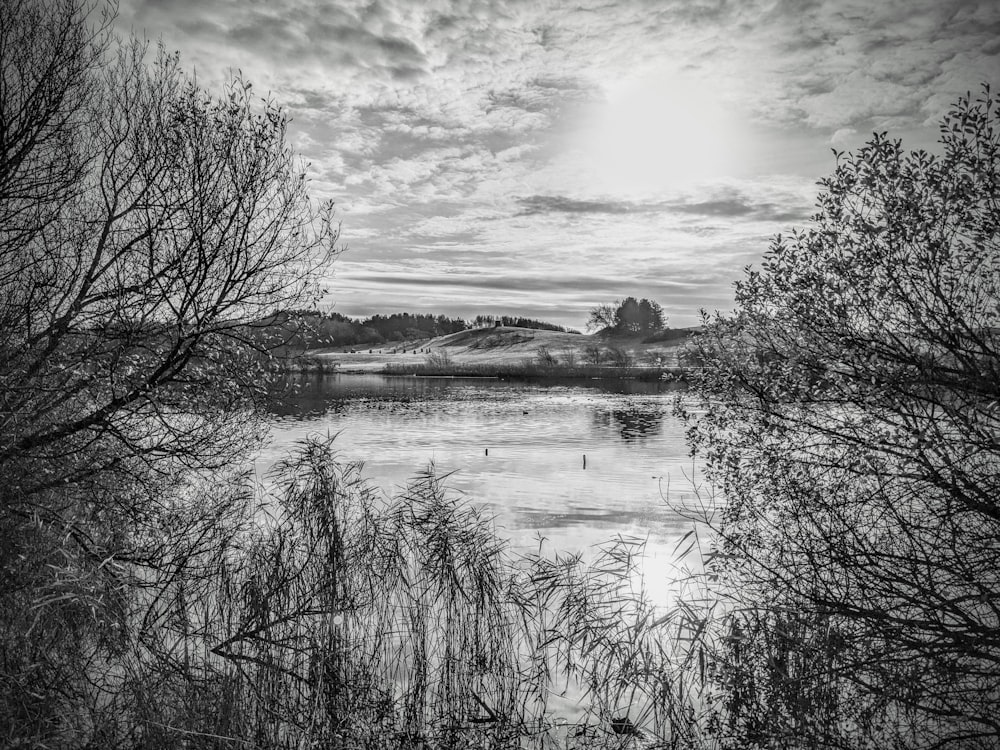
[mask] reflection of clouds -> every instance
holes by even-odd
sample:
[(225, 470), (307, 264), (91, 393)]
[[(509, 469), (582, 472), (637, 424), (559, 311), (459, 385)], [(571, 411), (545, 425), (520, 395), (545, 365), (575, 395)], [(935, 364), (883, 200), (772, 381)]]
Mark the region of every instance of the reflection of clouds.
[(676, 530), (691, 528), (690, 519), (679, 516), (665, 503), (651, 503), (643, 507), (618, 507), (614, 508), (576, 507), (568, 510), (562, 509), (556, 512), (523, 505), (497, 509), (504, 514), (508, 527), (516, 529), (537, 529), (541, 531), (562, 529), (591, 528), (605, 529), (607, 534), (619, 533), (624, 528), (635, 526), (656, 531), (658, 535), (671, 536)]
[[(234, 0), (121, 0), (118, 25), (178, 50), (207, 86), (236, 68), (291, 110), (290, 136), (305, 153), (315, 194), (338, 201), (347, 242), (365, 262), (382, 255), (396, 259), (395, 275), (437, 272), (422, 264), (429, 252), (443, 253), (454, 241), (517, 268), (520, 276), (558, 278), (566, 268), (585, 268), (593, 279), (613, 278), (620, 268), (644, 269), (633, 290), (610, 286), (598, 297), (590, 285), (554, 284), (547, 292), (555, 322), (578, 326), (595, 303), (625, 294), (650, 297), (658, 290), (645, 279), (695, 279), (698, 287), (684, 286), (658, 295), (674, 323), (694, 324), (696, 309), (728, 307), (732, 279), (746, 263), (758, 262), (770, 236), (811, 211), (815, 178), (832, 168), (827, 146), (876, 129), (908, 129), (906, 146), (928, 147), (936, 136), (936, 120), (957, 95), (995, 76), (1000, 7), (994, 0), (865, 2), (854, 0), (711, 3), (585, 0), (492, 3), (475, 0), (378, 0), (238, 2)], [(712, 157), (705, 149), (677, 149), (676, 126), (698, 138), (705, 109), (669, 92), (704, 91), (731, 119), (712, 152), (750, 143), (720, 167), (730, 177), (747, 179), (747, 189), (727, 196), (705, 186), (683, 200), (625, 179), (625, 191), (594, 177), (595, 154), (572, 144), (591, 121), (624, 116), (615, 90), (645, 81), (636, 96), (664, 118), (641, 120), (638, 133), (660, 137), (674, 159), (697, 164)], [(395, 307), (474, 316), (481, 298), (455, 296), (451, 290), (379, 285), (359, 290), (340, 277), (335, 299), (353, 313), (370, 313), (373, 298)], [(782, 175), (799, 175), (810, 195), (782, 194)], [(505, 290), (498, 303), (513, 307), (532, 302)], [(656, 151), (656, 138), (635, 151), (646, 158)], [(474, 268), (490, 269), (490, 258), (471, 258)], [(631, 147), (632, 140), (619, 137), (605, 145)], [(641, 175), (657, 160), (636, 160)], [(757, 165), (740, 171), (741, 158)], [(712, 226), (710, 244), (700, 238)]]
[[(597, 547), (622, 534), (648, 539), (647, 556), (642, 566), (657, 601), (669, 601), (669, 584), (683, 576), (675, 571), (677, 542), (691, 529), (691, 518), (676, 512), (681, 493), (671, 487), (687, 488), (680, 477), (691, 462), (683, 441), (683, 426), (668, 415), (675, 384), (604, 380), (587, 381), (586, 387), (549, 380), (536, 384), (453, 378), (389, 378), (378, 375), (323, 375), (304, 373), (292, 378), (298, 390), (283, 404), (272, 406), (271, 442), (255, 460), (256, 477), (266, 484), (270, 468), (302, 438), (337, 435), (332, 448), (341, 459), (363, 461), (363, 474), (380, 497), (395, 497), (432, 461), (446, 490), (483, 509), (513, 553), (538, 551), (538, 535), (544, 536), (546, 553), (557, 551), (595, 556)], [(623, 427), (628, 435), (644, 430), (644, 437), (630, 441), (622, 438)], [(587, 454), (587, 469), (581, 467), (581, 454)]]

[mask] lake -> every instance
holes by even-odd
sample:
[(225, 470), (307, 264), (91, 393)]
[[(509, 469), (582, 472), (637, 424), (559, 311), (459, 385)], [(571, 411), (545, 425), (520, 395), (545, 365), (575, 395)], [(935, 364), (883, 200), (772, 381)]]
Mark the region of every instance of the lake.
[(261, 476), (298, 441), (310, 436), (336, 435), (334, 447), (342, 458), (365, 461), (365, 475), (387, 493), (394, 493), (430, 463), (449, 488), (494, 513), (498, 532), (518, 550), (537, 549), (539, 536), (546, 538), (549, 551), (585, 552), (618, 534), (648, 539), (647, 581), (655, 592), (671, 575), (677, 541), (692, 528), (692, 522), (675, 508), (697, 505), (690, 479), (697, 476), (684, 439), (683, 425), (671, 413), (672, 402), (682, 386), (666, 383), (601, 380), (567, 382), (551, 379), (532, 383), (470, 378), (395, 377), (371, 374), (301, 374), (295, 380), (296, 394), (272, 406), (271, 440), (256, 461)]

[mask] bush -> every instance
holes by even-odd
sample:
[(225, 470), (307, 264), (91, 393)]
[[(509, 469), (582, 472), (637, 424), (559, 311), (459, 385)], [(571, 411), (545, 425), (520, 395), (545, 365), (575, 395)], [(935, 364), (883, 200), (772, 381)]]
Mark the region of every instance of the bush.
[(545, 367), (552, 367), (558, 364), (558, 360), (554, 354), (545, 346), (539, 346), (536, 351), (536, 358), (539, 364)]
[(452, 359), (448, 351), (442, 348), (438, 348), (429, 352), (425, 359), (425, 363), (429, 368), (436, 369), (446, 369), (451, 367), (453, 363)]
[(708, 319), (696, 346), (706, 368), (696, 383), (701, 413), (689, 415), (693, 444), (706, 461), (709, 475), (726, 496), (717, 569), (734, 591), (732, 637), (720, 656), (730, 729), (740, 742), (770, 745), (794, 735), (803, 746), (995, 747), (1000, 738), (1000, 631), (996, 603), (1000, 601), (1000, 442), (1000, 243), (1000, 101), (986, 90), (979, 99), (961, 98), (941, 124), (942, 156), (907, 151), (880, 133), (855, 154), (839, 155), (836, 172), (824, 184), (813, 227), (775, 239), (762, 266), (738, 283), (735, 313)]
[(625, 368), (632, 367), (634, 363), (634, 358), (631, 352), (620, 347), (609, 347), (606, 351), (607, 359), (615, 366)]
[[(201, 675), (167, 679), (165, 670), (182, 656), (164, 636), (177, 604), (201, 585), (193, 561), (214, 554), (204, 546), (234, 534), (247, 499), (242, 482), (228, 470), (260, 442), (262, 401), (277, 378), (267, 363), (273, 352), (254, 337), (254, 325), (276, 309), (310, 306), (338, 238), (331, 205), (314, 206), (303, 171), (286, 139), (286, 118), (276, 105), (253, 95), (250, 84), (235, 76), (216, 97), (201, 89), (173, 56), (112, 35), (113, 18), (86, 2), (12, 0), (2, 5), (0, 113), (0, 437), (0, 746), (66, 747), (131, 745), (139, 727), (141, 674), (154, 662), (171, 692), (162, 711), (196, 712), (179, 694), (196, 695)], [(177, 575), (189, 587), (166, 596)], [(201, 486), (210, 474), (220, 483), (211, 493)], [(129, 720), (137, 723), (116, 735), (114, 727)]]

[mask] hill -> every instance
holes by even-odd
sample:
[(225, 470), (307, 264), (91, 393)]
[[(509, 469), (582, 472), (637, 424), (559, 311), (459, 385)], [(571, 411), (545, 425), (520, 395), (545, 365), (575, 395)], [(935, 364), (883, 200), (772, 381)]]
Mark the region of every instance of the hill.
[(479, 367), (538, 365), (569, 368), (586, 365), (629, 367), (658, 367), (672, 369), (682, 365), (684, 345), (695, 329), (673, 329), (660, 341), (644, 343), (640, 337), (623, 338), (600, 334), (588, 335), (506, 326), (465, 330), (440, 336), (371, 347), (332, 347), (308, 350), (302, 359), (323, 369), (344, 372), (370, 372), (423, 367), (430, 364), (442, 372)]

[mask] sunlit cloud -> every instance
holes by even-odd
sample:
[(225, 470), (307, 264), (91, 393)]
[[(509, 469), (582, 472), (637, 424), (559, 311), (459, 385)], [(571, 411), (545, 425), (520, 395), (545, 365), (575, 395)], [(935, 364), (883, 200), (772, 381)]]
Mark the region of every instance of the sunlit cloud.
[(934, 0), (749, 0), (739, 3), (627, 0), (540, 0), (530, 3), (489, 0), (275, 0), (267, 4), (222, 0), (121, 0), (119, 26), (162, 41), (211, 88), (236, 70), (290, 112), (290, 139), (304, 156), (315, 196), (336, 201), (348, 247), (331, 276), (329, 301), (353, 315), (407, 308), (472, 317), (484, 306), (545, 312), (555, 322), (581, 327), (592, 304), (629, 294), (657, 297), (676, 324), (694, 324), (700, 307), (726, 309), (743, 266), (760, 261), (772, 234), (806, 223), (815, 203), (816, 181), (834, 168), (830, 148), (856, 148), (874, 130), (891, 129), (913, 147), (934, 146), (937, 120), (958, 96), (988, 80), (1000, 86), (1000, 6), (988, 0), (941, 3)]

